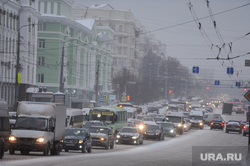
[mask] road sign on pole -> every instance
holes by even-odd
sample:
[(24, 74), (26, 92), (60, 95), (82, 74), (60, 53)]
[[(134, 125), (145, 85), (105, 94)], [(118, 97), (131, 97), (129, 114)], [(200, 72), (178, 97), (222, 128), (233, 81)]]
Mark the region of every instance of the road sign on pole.
[(248, 91), (244, 96), (250, 103), (250, 90), (248, 90)]

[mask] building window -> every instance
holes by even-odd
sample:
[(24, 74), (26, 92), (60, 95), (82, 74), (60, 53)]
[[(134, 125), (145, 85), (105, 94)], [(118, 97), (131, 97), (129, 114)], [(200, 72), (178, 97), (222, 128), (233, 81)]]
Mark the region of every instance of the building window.
[(46, 31), (46, 23), (39, 23), (38, 27), (38, 31)]
[(44, 66), (45, 57), (38, 57), (38, 65), (40, 66)]
[(115, 25), (110, 25), (110, 28), (115, 31)]
[(121, 24), (119, 27), (119, 32), (122, 32), (123, 30), (123, 28)]
[(118, 48), (118, 54), (122, 55), (120, 54), (122, 54), (122, 49), (120, 48)]
[(39, 48), (45, 48), (45, 39), (39, 39)]
[(28, 31), (31, 32), (31, 25), (32, 27), (31, 22), (31, 18), (29, 16), (28, 21), (28, 26), (29, 24), (28, 29)]
[(122, 43), (122, 37), (119, 38), (119, 43)]
[(44, 74), (38, 74), (38, 82), (40, 83), (44, 83)]

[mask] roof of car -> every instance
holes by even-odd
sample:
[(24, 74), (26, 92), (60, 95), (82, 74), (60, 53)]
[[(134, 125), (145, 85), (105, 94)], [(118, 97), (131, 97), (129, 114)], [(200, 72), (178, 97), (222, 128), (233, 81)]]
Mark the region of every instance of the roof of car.
[(89, 128), (103, 128), (112, 129), (110, 127), (104, 126), (92, 126)]

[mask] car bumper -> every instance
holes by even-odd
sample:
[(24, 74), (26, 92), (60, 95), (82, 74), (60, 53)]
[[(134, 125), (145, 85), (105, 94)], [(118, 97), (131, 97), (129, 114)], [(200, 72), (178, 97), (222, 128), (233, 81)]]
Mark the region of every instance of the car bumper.
[(137, 142), (138, 137), (137, 139), (127, 138), (119, 138), (121, 139), (117, 139), (116, 142), (117, 143), (123, 143), (126, 144), (124, 143), (129, 144), (136, 144)]
[(77, 143), (77, 144), (68, 143), (64, 143), (63, 145), (63, 149), (74, 150), (81, 150), (82, 149), (84, 145), (82, 144)]
[(156, 135), (144, 134), (143, 137), (147, 139), (160, 139), (160, 135)]
[(9, 145), (9, 149), (14, 150), (18, 150), (22, 151), (20, 150), (33, 151), (43, 151), (47, 146), (47, 144), (37, 144), (21, 143), (10, 143)]

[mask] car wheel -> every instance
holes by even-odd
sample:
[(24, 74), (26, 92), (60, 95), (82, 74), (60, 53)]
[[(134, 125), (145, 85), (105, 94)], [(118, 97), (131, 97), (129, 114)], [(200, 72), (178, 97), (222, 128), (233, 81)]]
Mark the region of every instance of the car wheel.
[(140, 143), (142, 146), (143, 142), (143, 138)]
[(92, 146), (90, 146), (87, 151), (89, 153), (91, 153), (92, 149)]
[(110, 149), (113, 149), (114, 147), (114, 142), (113, 140), (110, 146)]
[(140, 141), (139, 143), (139, 137), (136, 141), (136, 145), (139, 145)]
[(46, 144), (46, 145), (43, 150), (43, 156), (47, 156), (49, 153), (49, 144)]
[(214, 128), (210, 127), (210, 131), (211, 130)]
[(82, 149), (82, 153), (86, 153), (87, 149), (86, 150), (86, 145), (84, 144)]
[(109, 140), (107, 144), (105, 147), (106, 150), (108, 150), (110, 146), (109, 144)]

